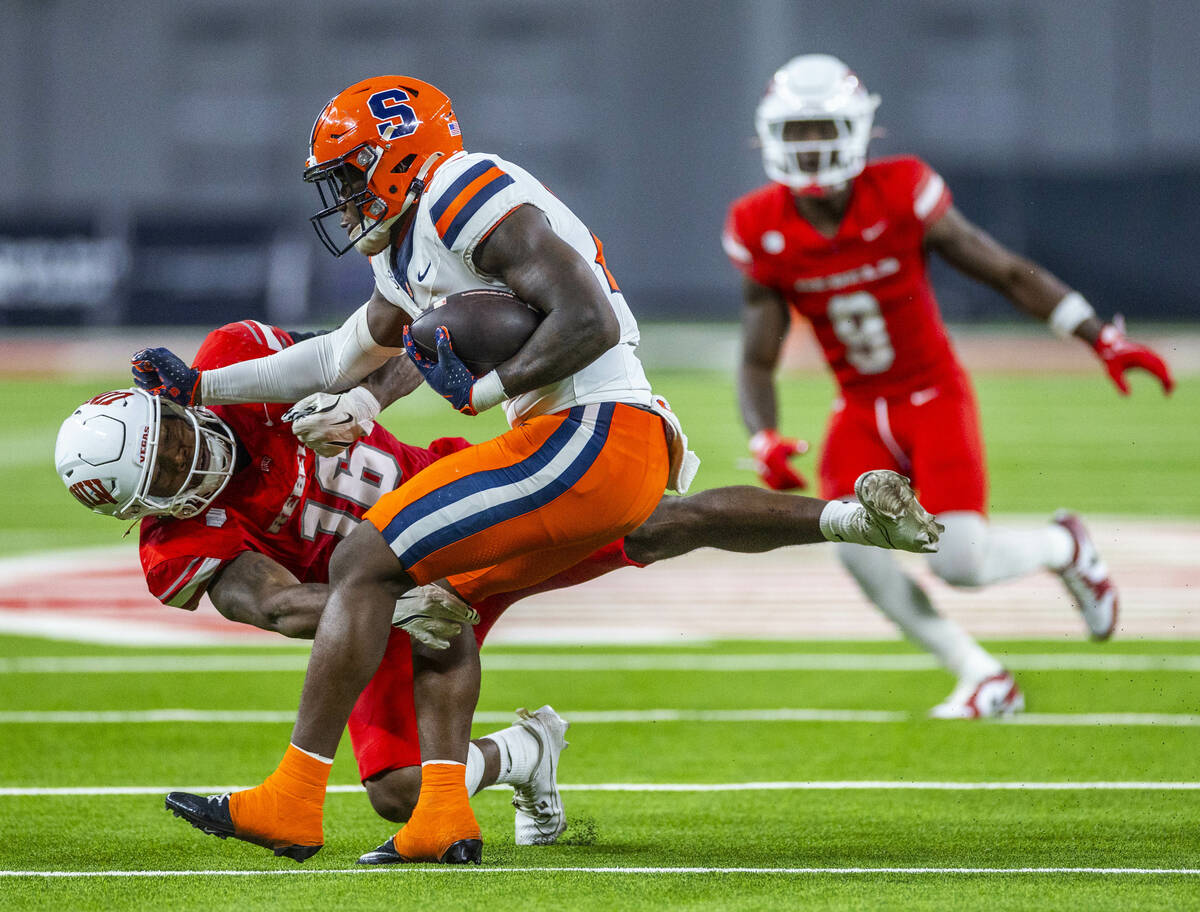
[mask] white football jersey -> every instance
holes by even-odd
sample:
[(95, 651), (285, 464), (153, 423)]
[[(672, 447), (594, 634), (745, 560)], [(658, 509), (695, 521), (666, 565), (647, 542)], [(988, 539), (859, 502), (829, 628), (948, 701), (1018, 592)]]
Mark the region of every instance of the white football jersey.
[(649, 406), (651, 391), (636, 351), (640, 339), (636, 321), (605, 265), (600, 242), (571, 211), (523, 168), (490, 154), (458, 152), (440, 166), (419, 203), (418, 210), (403, 243), (371, 258), (377, 289), (389, 301), (415, 318), (447, 295), (483, 286), (509, 289), (498, 279), (478, 273), (472, 258), (475, 248), (506, 215), (522, 204), (532, 204), (545, 214), (553, 230), (588, 261), (618, 320), (621, 334), (618, 343), (589, 365), (561, 381), (518, 396), (503, 403), (510, 422), (585, 404), (614, 401)]

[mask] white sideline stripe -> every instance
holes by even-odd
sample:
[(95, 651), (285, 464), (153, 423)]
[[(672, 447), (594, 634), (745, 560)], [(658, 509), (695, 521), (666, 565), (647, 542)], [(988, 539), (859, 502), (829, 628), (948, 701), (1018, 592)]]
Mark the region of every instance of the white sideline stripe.
[(313, 869), (289, 868), (274, 870), (46, 871), (0, 871), (0, 877), (43, 878), (122, 878), (214, 876), (219, 877), (269, 877), (299, 875), (346, 875), (413, 876), (424, 874), (466, 875), (552, 873), (578, 873), (627, 875), (764, 874), (787, 875), (870, 875), (879, 874), (1012, 875), (1072, 874), (1097, 875), (1200, 875), (1200, 868), (1038, 867), (747, 867), (589, 867), (575, 866), (505, 867), (420, 865), (414, 866), (365, 866), (342, 869)]
[[(903, 711), (778, 708), (753, 710), (685, 710), (673, 709), (569, 711), (564, 713), (573, 723), (596, 724), (632, 724), (672, 722), (807, 722), (897, 723), (924, 717)], [(182, 709), (159, 709), (142, 711), (0, 711), (0, 724), (103, 724), (126, 723), (294, 723), (295, 711), (217, 711)], [(1015, 726), (1139, 726), (1200, 727), (1200, 715), (1164, 713), (1112, 713), (1051, 714), (1023, 713), (1008, 718), (988, 720), (982, 723)], [(473, 718), (477, 724), (510, 724), (513, 715), (507, 712), (477, 712)]]
[[(795, 671), (818, 670), (843, 671), (926, 671), (941, 668), (934, 658), (925, 654), (781, 653), (696, 655), (619, 653), (586, 655), (563, 653), (494, 655), (483, 653), (484, 670), (492, 672), (563, 671)], [(131, 656), (14, 657), (0, 658), (0, 674), (34, 673), (273, 672), (304, 670), (307, 666), (308, 655), (167, 655)], [(1200, 655), (1159, 655), (1066, 653), (1062, 654), (1010, 654), (997, 656), (1009, 670), (1200, 672)]]
[[(1199, 791), (1200, 782), (1171, 781), (1157, 782), (1141, 781), (985, 782), (887, 781), (782, 781), (715, 783), (635, 783), (559, 784), (560, 791), (585, 792), (639, 792), (696, 793), (758, 791), (840, 791), (863, 790), (972, 791)], [(7, 787), (0, 788), (0, 797), (121, 796), (163, 795), (171, 791), (182, 791), (194, 794), (220, 794), (252, 787), (248, 785), (195, 785), (191, 786)], [(363, 793), (362, 785), (330, 785), (326, 791), (333, 794)], [(492, 786), (502, 792), (506, 786)]]

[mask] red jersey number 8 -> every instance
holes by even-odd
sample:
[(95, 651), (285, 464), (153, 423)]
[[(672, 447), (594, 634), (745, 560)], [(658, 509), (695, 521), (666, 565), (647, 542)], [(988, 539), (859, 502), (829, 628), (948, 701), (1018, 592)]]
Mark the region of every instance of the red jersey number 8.
[(869, 375), (883, 373), (894, 363), (895, 355), (886, 324), (882, 316), (878, 300), (868, 292), (859, 291), (833, 296), (827, 301), (827, 313), (836, 337), (846, 346), (846, 360), (861, 374)]

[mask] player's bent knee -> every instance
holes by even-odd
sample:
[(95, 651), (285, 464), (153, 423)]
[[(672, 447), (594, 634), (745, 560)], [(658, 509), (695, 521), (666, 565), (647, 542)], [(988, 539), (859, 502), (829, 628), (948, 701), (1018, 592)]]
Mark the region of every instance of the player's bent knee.
[(957, 512), (938, 515), (938, 519), (947, 527), (940, 539), (938, 552), (928, 555), (928, 565), (934, 574), (950, 585), (961, 588), (976, 588), (987, 584), (985, 568), (988, 543), (988, 529), (982, 517), (972, 513)]
[(928, 565), (933, 573), (949, 585), (960, 588), (975, 588), (985, 585), (984, 572), (985, 550), (980, 542), (960, 540), (947, 542), (943, 539), (939, 544), (939, 551), (928, 556)]
[(421, 781), (420, 766), (410, 766), (386, 771), (364, 782), (370, 803), (377, 814), (389, 821), (400, 823), (407, 821), (410, 817), (419, 797)]

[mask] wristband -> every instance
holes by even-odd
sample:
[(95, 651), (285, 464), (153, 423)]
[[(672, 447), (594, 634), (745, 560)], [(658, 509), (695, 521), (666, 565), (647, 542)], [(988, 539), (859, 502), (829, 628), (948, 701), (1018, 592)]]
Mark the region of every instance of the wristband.
[(1080, 293), (1072, 291), (1063, 297), (1056, 305), (1047, 320), (1052, 330), (1058, 337), (1065, 338), (1071, 336), (1080, 325), (1089, 318), (1096, 316), (1094, 309)]
[(471, 389), (470, 404), (477, 414), (482, 412), (509, 398), (496, 370), (492, 370), (475, 382)]

